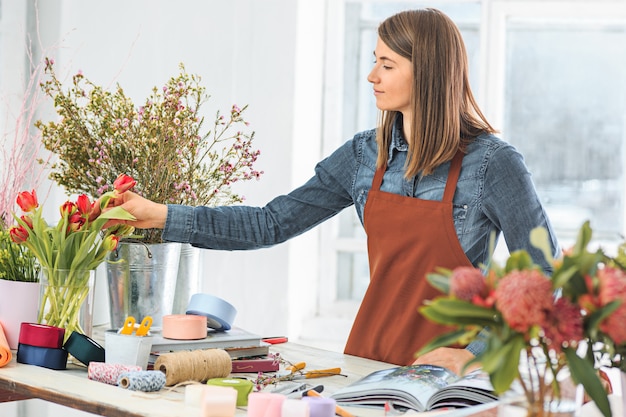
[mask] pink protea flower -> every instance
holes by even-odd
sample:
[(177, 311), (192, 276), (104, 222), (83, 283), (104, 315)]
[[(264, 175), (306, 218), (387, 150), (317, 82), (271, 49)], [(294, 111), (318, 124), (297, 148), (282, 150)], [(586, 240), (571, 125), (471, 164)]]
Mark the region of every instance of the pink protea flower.
[(561, 352), (562, 347), (574, 344), (584, 338), (583, 329), (583, 319), (580, 307), (572, 303), (569, 299), (563, 298), (559, 298), (556, 302), (553, 309), (548, 313), (544, 327), (544, 336), (549, 347), (557, 352)]
[(539, 271), (535, 270), (512, 271), (501, 279), (495, 292), (496, 305), (501, 312), (504, 319), (512, 329), (524, 333), (534, 325), (543, 325), (546, 320), (546, 316), (553, 308), (553, 296), (551, 283), (549, 279)]
[(470, 301), (476, 296), (483, 298), (487, 295), (487, 288), (484, 277), (479, 269), (472, 267), (458, 267), (454, 269), (450, 278), (450, 294), (461, 300)]
[(618, 300), (622, 301), (621, 305), (600, 324), (600, 330), (607, 334), (616, 344), (621, 344), (626, 342), (626, 326), (623, 325), (626, 323), (626, 274), (622, 270), (610, 267), (606, 267), (598, 270), (597, 275), (600, 283), (598, 297), (601, 305), (603, 306), (613, 301)]

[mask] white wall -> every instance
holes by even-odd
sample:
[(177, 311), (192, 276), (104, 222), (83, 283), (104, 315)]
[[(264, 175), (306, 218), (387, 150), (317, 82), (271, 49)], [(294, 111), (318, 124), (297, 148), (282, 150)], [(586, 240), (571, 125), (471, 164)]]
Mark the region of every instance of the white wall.
[[(314, 165), (320, 158), (320, 147), (324, 20), (325, 1), (315, 0), (137, 0), (133, 1), (119, 0), (19, 0), (38, 9), (38, 30), (31, 30), (40, 40), (39, 50), (55, 59), (57, 74), (70, 76), (80, 70), (92, 81), (107, 87), (119, 83), (137, 103), (142, 101), (154, 85), (159, 86), (178, 72), (178, 63), (183, 62), (188, 72), (200, 74), (211, 98), (206, 109), (219, 108), (227, 111), (233, 103), (249, 106), (246, 117), (255, 133), (256, 147), (262, 151), (256, 167), (265, 171), (260, 182), (249, 182), (240, 188), (250, 205), (262, 205), (278, 194), (290, 191), (312, 174)], [(292, 339), (298, 338), (301, 320), (314, 313), (317, 281), (317, 232), (312, 231), (285, 244), (269, 249), (244, 252), (203, 251), (203, 290), (230, 301), (238, 310), (235, 325), (263, 335), (287, 334)], [(55, 406), (46, 407), (40, 400), (0, 406), (0, 414), (12, 416), (31, 415), (67, 415), (67, 409)], [(1, 79), (23, 77), (26, 58), (5, 48), (0, 54)], [(56, 188), (47, 203), (54, 208), (66, 198)], [(25, 12), (12, 0), (3, 0), (2, 10)], [(106, 298), (100, 297), (95, 308), (108, 318)], [(22, 16), (14, 18), (19, 30), (11, 28), (11, 33), (24, 33)], [(103, 274), (99, 274), (98, 286), (102, 289), (106, 284)], [(3, 22), (14, 20), (5, 14)]]
[[(256, 167), (265, 171), (260, 181), (243, 184), (241, 189), (249, 205), (262, 205), (278, 194), (288, 192), (312, 174), (314, 165), (320, 157), (323, 25), (325, 1), (266, 0), (261, 2), (252, 0), (182, 0), (175, 2), (164, 0), (124, 1), (47, 0), (38, 2), (40, 49), (54, 59), (58, 76), (70, 76), (80, 70), (93, 82), (107, 87), (119, 82), (136, 103), (142, 102), (153, 86), (159, 86), (178, 72), (178, 63), (183, 62), (188, 72), (199, 74), (211, 97), (207, 107), (210, 116), (216, 108), (228, 111), (233, 103), (249, 106), (246, 117), (255, 131), (256, 147), (262, 151)], [(203, 290), (230, 301), (239, 310), (234, 325), (265, 335), (287, 334), (296, 339), (301, 316), (313, 314), (315, 302), (317, 232), (311, 232), (288, 243), (269, 249), (245, 252), (203, 251)], [(65, 197), (57, 192), (56, 199), (47, 203), (55, 208)], [(97, 285), (103, 288), (106, 284), (101, 274)], [(22, 66), (13, 66), (11, 71), (22, 71)]]

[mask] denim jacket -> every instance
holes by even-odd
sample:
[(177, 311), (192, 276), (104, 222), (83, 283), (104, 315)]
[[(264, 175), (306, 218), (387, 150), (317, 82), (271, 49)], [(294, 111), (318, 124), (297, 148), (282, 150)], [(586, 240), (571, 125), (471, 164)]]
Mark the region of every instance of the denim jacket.
[[(212, 208), (169, 205), (163, 236), (165, 240), (183, 242), (204, 248), (224, 250), (243, 250), (267, 247), (283, 242), (312, 228), (350, 206), (354, 206), (362, 224), (363, 212), (376, 167), (377, 147), (374, 128), (357, 134), (316, 165), (315, 175), (303, 185), (288, 194), (276, 197), (264, 207), (232, 206)], [(476, 266), (489, 262), (490, 236), (503, 234), (509, 251), (527, 249), (535, 262), (541, 265), (548, 273), (552, 272), (541, 252), (530, 245), (529, 234), (534, 227), (543, 226), (548, 230), (554, 255), (558, 252), (557, 240), (545, 211), (540, 201), (522, 156), (513, 146), (490, 134), (483, 134), (475, 139), (467, 149), (454, 198), (454, 224), (461, 245), (472, 264)], [(441, 200), (446, 182), (449, 163), (442, 164), (428, 176), (417, 176), (408, 180), (403, 177), (408, 145), (401, 135), (401, 129), (395, 128), (390, 148), (388, 164), (381, 187), (383, 191), (430, 200)]]

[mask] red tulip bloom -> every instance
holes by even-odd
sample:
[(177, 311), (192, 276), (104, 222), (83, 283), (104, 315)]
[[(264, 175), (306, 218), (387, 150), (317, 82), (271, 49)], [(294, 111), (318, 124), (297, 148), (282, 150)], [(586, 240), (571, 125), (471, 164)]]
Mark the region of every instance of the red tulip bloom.
[(136, 185), (136, 181), (131, 176), (124, 174), (120, 174), (114, 182), (114, 189), (120, 194), (124, 193), (132, 188)]
[(79, 195), (76, 202), (76, 206), (78, 210), (84, 217), (88, 217), (92, 210), (92, 204), (87, 195), (83, 194), (82, 194), (80, 195)]
[(76, 213), (71, 214), (68, 220), (69, 221), (68, 225), (68, 229), (67, 232), (76, 231), (80, 230), (83, 225), (85, 224), (86, 220), (79, 212), (74, 212)]
[(33, 222), (31, 217), (23, 215), (20, 219), (32, 230), (33, 228)]
[(25, 212), (29, 212), (33, 210), (38, 207), (38, 203), (36, 193), (34, 189), (30, 192), (24, 191), (19, 193), (17, 197), (17, 203), (21, 209)]
[(14, 226), (10, 229), (9, 233), (12, 240), (14, 242), (18, 244), (26, 242), (28, 238), (29, 234), (27, 230), (22, 226)]
[(63, 218), (66, 214), (70, 215), (74, 213), (76, 210), (76, 204), (70, 201), (66, 201), (65, 203), (60, 206), (60, 213)]
[(103, 244), (103, 248), (104, 248), (108, 251), (112, 251), (118, 248), (119, 240), (120, 240), (118, 236), (114, 235), (108, 235), (104, 240)]

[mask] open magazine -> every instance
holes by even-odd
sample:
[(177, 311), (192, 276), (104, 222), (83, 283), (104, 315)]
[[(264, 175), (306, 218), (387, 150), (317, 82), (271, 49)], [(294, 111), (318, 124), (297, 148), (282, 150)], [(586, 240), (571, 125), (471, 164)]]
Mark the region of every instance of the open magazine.
[(339, 390), (331, 396), (338, 404), (372, 406), (384, 406), (388, 404), (396, 408), (424, 411), (445, 408), (456, 408), (472, 406), (498, 400), (498, 396), (493, 391), (488, 375), (480, 370), (473, 371), (463, 376), (459, 376), (444, 367), (429, 365), (414, 365), (387, 369), (374, 372), (350, 385)]

